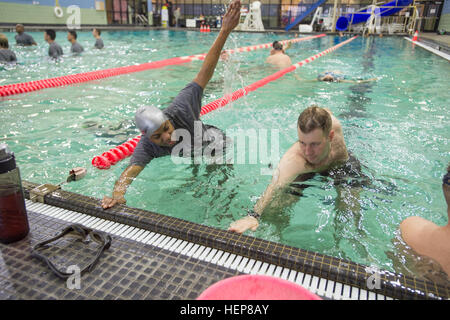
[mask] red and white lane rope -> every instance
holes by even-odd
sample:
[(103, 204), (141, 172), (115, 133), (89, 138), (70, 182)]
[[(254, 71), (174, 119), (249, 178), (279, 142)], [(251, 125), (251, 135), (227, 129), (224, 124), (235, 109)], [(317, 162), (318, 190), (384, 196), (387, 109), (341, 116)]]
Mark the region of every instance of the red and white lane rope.
[[(272, 47), (272, 43), (265, 43), (267, 44), (262, 44), (258, 45), (250, 46), (234, 49), (226, 50), (228, 53), (243, 52), (247, 52), (262, 49), (268, 48)], [(286, 40), (278, 41), (283, 44), (283, 45), (289, 43), (287, 42), (295, 43), (307, 40), (309, 40), (326, 36), (326, 34), (321, 34), (317, 35), (300, 38), (298, 38), (290, 40)]]
[[(0, 86), (0, 96), (6, 96), (30, 92), (48, 88), (68, 85), (106, 78), (130, 73), (160, 68), (171, 65), (177, 65), (189, 62), (195, 60), (202, 60), (206, 57), (206, 53), (202, 54), (171, 58), (163, 60), (136, 65), (113, 68), (83, 73), (33, 81)], [(229, 50), (228, 53), (250, 51), (267, 48), (272, 44), (265, 44), (263, 45), (258, 45)], [(280, 41), (280, 42), (285, 43), (289, 41), (294, 42), (292, 43), (303, 41), (325, 36), (325, 34), (319, 35)]]
[(355, 36), (332, 47), (308, 58), (302, 61), (296, 63), (290, 66), (258, 81), (249, 85), (221, 98), (207, 104), (202, 107), (200, 115), (204, 115), (210, 112), (226, 105), (231, 102), (236, 100), (248, 94), (248, 93), (266, 85), (268, 83), (278, 79), (288, 73), (294, 71), (294, 70), (323, 56), (354, 40), (358, 36)]
[[(204, 115), (242, 97), (255, 90), (271, 82), (300, 67), (305, 64), (309, 63), (324, 55), (334, 51), (340, 47), (354, 40), (358, 36), (356, 36), (334, 46), (282, 70), (279, 71), (269, 76), (236, 91), (220, 99), (214, 101), (205, 105), (201, 109), (200, 116)], [(92, 160), (92, 165), (100, 169), (106, 169), (132, 154), (141, 136), (132, 139), (117, 147), (113, 148), (99, 156), (94, 157)]]

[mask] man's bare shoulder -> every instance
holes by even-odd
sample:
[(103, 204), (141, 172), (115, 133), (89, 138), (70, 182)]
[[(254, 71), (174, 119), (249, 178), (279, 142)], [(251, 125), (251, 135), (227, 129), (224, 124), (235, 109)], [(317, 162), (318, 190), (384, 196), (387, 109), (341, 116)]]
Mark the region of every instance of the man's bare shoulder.
[(306, 173), (310, 171), (306, 165), (306, 161), (301, 154), (300, 147), (298, 142), (296, 142), (288, 149), (281, 159), (278, 167), (280, 175), (286, 180), (293, 180), (300, 174)]
[(332, 121), (332, 130), (340, 132), (342, 132), (342, 125), (338, 118), (335, 117), (333, 113), (332, 113), (330, 109), (326, 108), (323, 108), (330, 114)]
[(423, 253), (424, 249), (422, 243), (424, 238), (428, 238), (429, 234), (437, 228), (435, 224), (421, 217), (415, 216), (410, 217), (401, 222), (400, 227), (401, 233), (403, 238), (407, 244), (419, 253)]

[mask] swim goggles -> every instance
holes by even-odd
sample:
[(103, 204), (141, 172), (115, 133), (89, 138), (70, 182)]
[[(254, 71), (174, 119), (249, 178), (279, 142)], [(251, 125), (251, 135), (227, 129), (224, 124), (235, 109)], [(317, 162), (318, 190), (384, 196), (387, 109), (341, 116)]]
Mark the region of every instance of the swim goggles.
[(94, 241), (100, 244), (99, 248), (96, 254), (89, 264), (82, 270), (80, 272), (80, 276), (87, 271), (92, 271), (99, 259), (103, 252), (109, 248), (111, 244), (111, 238), (108, 234), (90, 229), (79, 224), (74, 224), (67, 227), (58, 235), (52, 238), (37, 244), (32, 250), (32, 256), (37, 258), (45, 262), (52, 271), (59, 277), (63, 279), (67, 279), (74, 274), (61, 271), (44, 255), (37, 250), (56, 240), (65, 236), (70, 233), (75, 233), (75, 235), (80, 236), (82, 243), (89, 243), (88, 237)]

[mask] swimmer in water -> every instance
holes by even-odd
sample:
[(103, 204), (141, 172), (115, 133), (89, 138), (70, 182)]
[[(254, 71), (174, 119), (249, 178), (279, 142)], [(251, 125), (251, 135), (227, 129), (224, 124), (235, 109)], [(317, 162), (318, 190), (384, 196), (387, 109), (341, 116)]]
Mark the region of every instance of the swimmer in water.
[(71, 47), (71, 52), (75, 54), (78, 54), (84, 51), (84, 49), (77, 41), (77, 34), (75, 30), (69, 30), (67, 36), (67, 40), (72, 44)]
[(92, 32), (92, 34), (96, 40), (94, 47), (98, 49), (100, 49), (104, 48), (104, 44), (102, 39), (101, 36), (101, 30), (97, 28), (94, 28)]
[(8, 39), (5, 35), (0, 33), (0, 62), (4, 62), (13, 63), (17, 62), (17, 59), (15, 53), (9, 49), (9, 46)]
[(286, 68), (292, 65), (292, 62), (289, 56), (285, 54), (285, 50), (287, 50), (291, 45), (290, 41), (286, 47), (284, 47), (280, 42), (276, 41), (275, 41), (272, 46), (273, 47), (270, 53), (270, 56), (266, 58), (266, 63), (270, 64), (276, 67), (281, 70)]
[(63, 51), (60, 45), (55, 41), (56, 35), (55, 31), (52, 29), (46, 29), (44, 33), (44, 40), (49, 43), (48, 55), (53, 59), (57, 59), (59, 57), (63, 55)]
[(37, 45), (37, 44), (31, 35), (28, 34), (24, 32), (25, 30), (24, 26), (21, 24), (17, 24), (15, 28), (17, 33), (17, 34), (15, 37), (16, 41), (16, 45), (23, 46), (28, 46)]
[(354, 83), (365, 83), (375, 81), (379, 79), (377, 78), (365, 79), (356, 79), (358, 80), (349, 79), (342, 73), (339, 71), (328, 71), (318, 75), (316, 80), (318, 81), (331, 82)]
[(400, 227), (401, 235), (406, 244), (419, 254), (430, 258), (439, 263), (439, 264), (450, 278), (450, 163), (443, 178), (442, 187), (447, 206), (448, 223), (444, 226), (439, 226), (434, 223), (423, 218), (415, 216), (407, 218), (401, 222)]
[(297, 127), (298, 141), (293, 144), (282, 157), (272, 177), (272, 181), (251, 211), (250, 209), (247, 216), (236, 221), (231, 224), (228, 230), (233, 232), (242, 233), (249, 229), (255, 231), (259, 225), (259, 219), (265, 210), (278, 195), (289, 187), (291, 183), (298, 181), (304, 181), (317, 173), (324, 173), (332, 169), (336, 170), (349, 168), (351, 170), (359, 165), (359, 162), (348, 153), (344, 139), (342, 127), (338, 119), (334, 117), (328, 109), (323, 108), (313, 105), (302, 112), (298, 118)]
[[(203, 91), (213, 75), (222, 50), (228, 37), (239, 22), (241, 5), (240, 0), (233, 0), (223, 18), (222, 26), (216, 39), (205, 58), (201, 68), (194, 80), (184, 88), (166, 109), (162, 110), (154, 106), (144, 106), (139, 108), (135, 115), (136, 125), (143, 134), (131, 157), (130, 164), (123, 172), (115, 184), (111, 197), (105, 196), (102, 202), (103, 209), (107, 209), (119, 204), (126, 204), (125, 195), (127, 188), (152, 159), (169, 155), (177, 156), (181, 154), (195, 154), (199, 146), (201, 150), (203, 142), (216, 142), (216, 138), (224, 138), (222, 131), (217, 128), (203, 124), (200, 120), (201, 102)], [(200, 141), (195, 134), (196, 130), (200, 130)], [(214, 156), (209, 149), (209, 154)]]

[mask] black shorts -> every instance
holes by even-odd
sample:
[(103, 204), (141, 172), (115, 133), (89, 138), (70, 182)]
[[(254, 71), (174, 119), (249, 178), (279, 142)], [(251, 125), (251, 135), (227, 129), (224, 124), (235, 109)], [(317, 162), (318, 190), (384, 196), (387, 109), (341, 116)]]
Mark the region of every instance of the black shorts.
[(301, 183), (311, 179), (317, 175), (325, 177), (329, 177), (333, 179), (335, 186), (343, 185), (353, 187), (361, 187), (364, 181), (367, 181), (367, 176), (362, 174), (360, 161), (349, 152), (349, 159), (342, 165), (336, 168), (333, 168), (320, 173), (308, 173), (300, 175), (289, 186), (286, 191), (288, 193), (294, 195), (301, 196), (300, 192), (310, 186), (309, 184)]

